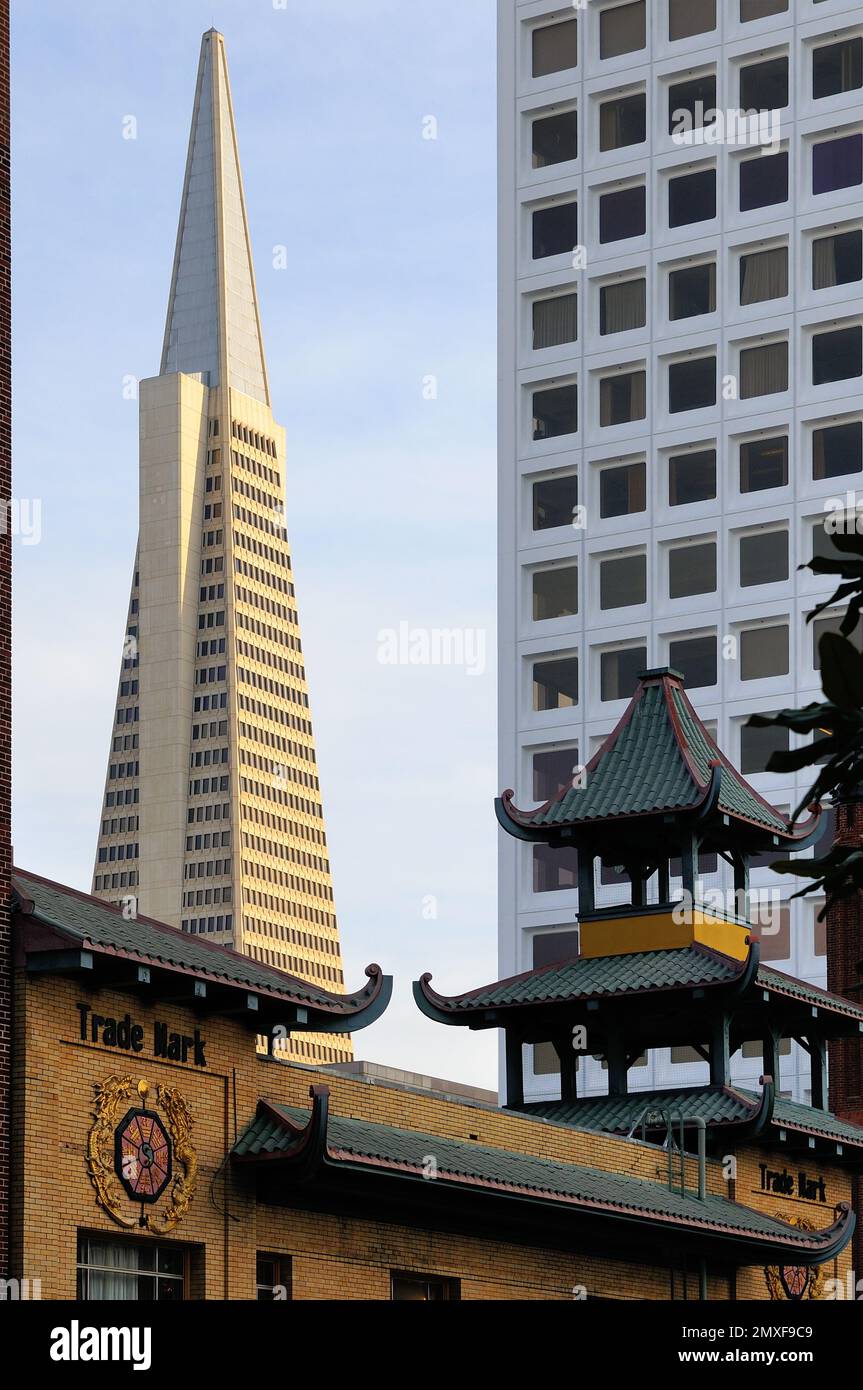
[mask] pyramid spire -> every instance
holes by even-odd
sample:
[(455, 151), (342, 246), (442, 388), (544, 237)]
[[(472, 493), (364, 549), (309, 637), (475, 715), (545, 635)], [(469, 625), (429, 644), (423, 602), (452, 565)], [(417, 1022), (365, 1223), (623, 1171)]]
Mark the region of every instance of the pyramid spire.
[(224, 40), (219, 32), (211, 28), (202, 39), (160, 373), (204, 373), (205, 384), (214, 387), (225, 384), (268, 406), (270, 402), (266, 367)]

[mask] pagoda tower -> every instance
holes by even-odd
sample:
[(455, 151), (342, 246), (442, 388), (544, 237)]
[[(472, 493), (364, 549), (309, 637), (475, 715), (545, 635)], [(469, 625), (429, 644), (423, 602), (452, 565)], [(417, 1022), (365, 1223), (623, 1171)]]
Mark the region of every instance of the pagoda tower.
[[(344, 982), (292, 566), (285, 522), (285, 431), (273, 418), (224, 41), (211, 29), (202, 40), (160, 372), (139, 384), (140, 464), (139, 532), (93, 880), (93, 893), (129, 911), (225, 945), (331, 992), (343, 992)], [(350, 1037), (328, 1039), (324, 1048), (310, 1036), (292, 1036), (287, 1055), (304, 1062), (349, 1060)]]

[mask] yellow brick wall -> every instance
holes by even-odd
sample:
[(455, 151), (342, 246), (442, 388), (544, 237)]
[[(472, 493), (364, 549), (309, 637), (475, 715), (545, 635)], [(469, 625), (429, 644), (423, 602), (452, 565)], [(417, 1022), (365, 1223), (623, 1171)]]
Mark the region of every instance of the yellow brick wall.
[[(83, 985), (53, 977), (27, 977), (17, 977), (15, 1112), (16, 1168), (14, 1245), (20, 1275), (41, 1280), (43, 1298), (71, 1298), (75, 1291), (76, 1235), (79, 1230), (137, 1237), (139, 1230), (123, 1231), (98, 1204), (86, 1170), (85, 1147), (94, 1112), (94, 1085), (115, 1074), (148, 1081), (152, 1097), (158, 1083), (177, 1087), (191, 1107), (199, 1166), (197, 1194), (187, 1216), (167, 1240), (198, 1248), (194, 1269), (202, 1268), (206, 1298), (253, 1299), (256, 1250), (291, 1256), (294, 1298), (388, 1298), (392, 1269), (458, 1277), (464, 1299), (570, 1299), (579, 1285), (591, 1296), (661, 1300), (671, 1296), (668, 1266), (606, 1259), (592, 1251), (561, 1252), (490, 1240), (430, 1232), (397, 1225), (284, 1208), (256, 1207), (251, 1180), (234, 1177), (228, 1157), (235, 1140), (252, 1118), (259, 1098), (308, 1107), (310, 1084), (324, 1081), (331, 1089), (331, 1112), (666, 1182), (667, 1160), (657, 1149), (432, 1096), (401, 1091), (265, 1059), (256, 1054), (254, 1036), (232, 1021), (214, 1017), (197, 1018), (182, 1006), (149, 1005), (144, 997), (104, 991), (89, 995)], [(144, 1051), (136, 1055), (80, 1040), (78, 1000), (104, 1015), (121, 1017), (128, 1012), (144, 1029)], [(207, 1068), (153, 1060), (151, 1042), (155, 1019), (187, 1035), (199, 1026), (206, 1041)], [(797, 1205), (755, 1190), (762, 1151), (739, 1152), (735, 1192), (740, 1202), (774, 1213), (795, 1214)], [(768, 1297), (763, 1269), (738, 1275), (739, 1297)], [(843, 1171), (826, 1171), (830, 1203), (847, 1198), (851, 1187)], [(730, 1194), (720, 1162), (708, 1164), (709, 1191)], [(710, 1297), (730, 1297), (726, 1278), (711, 1280)], [(812, 1209), (816, 1226), (830, 1224), (833, 1209)], [(123, 1212), (135, 1219), (140, 1208), (124, 1198)], [(695, 1188), (696, 1164), (688, 1163), (687, 1181)], [(697, 1279), (690, 1270), (689, 1297), (697, 1297)], [(837, 1263), (839, 1274), (848, 1269), (848, 1254)]]

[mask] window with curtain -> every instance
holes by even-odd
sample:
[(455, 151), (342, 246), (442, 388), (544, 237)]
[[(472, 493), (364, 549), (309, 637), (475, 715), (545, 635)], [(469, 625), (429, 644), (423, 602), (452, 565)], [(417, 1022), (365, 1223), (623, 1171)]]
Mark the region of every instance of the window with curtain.
[(534, 622), (547, 621), (563, 617), (574, 616), (578, 614), (578, 565), (561, 565), (554, 568), (535, 571), (532, 577), (532, 618)]
[(643, 512), (646, 508), (646, 465), (643, 460), (628, 464), (614, 466), (602, 469), (600, 473), (600, 517), (606, 518)]
[(578, 480), (576, 474), (567, 474), (563, 476), (537, 480), (532, 486), (532, 527), (534, 531), (559, 528), (564, 526), (573, 527), (574, 511), (578, 503)]
[(607, 59), (644, 49), (646, 45), (646, 0), (635, 0), (635, 2), (608, 8), (600, 12), (600, 58)]
[(645, 645), (634, 646), (602, 652), (600, 660), (600, 699), (605, 702), (631, 698), (635, 690), (640, 672), (647, 668), (647, 649)]
[(777, 14), (787, 12), (788, 8), (788, 0), (740, 0), (740, 19), (742, 23), (750, 22)]
[(863, 86), (863, 38), (857, 37), (817, 48), (813, 51), (813, 98), (819, 99), (856, 90)]
[(705, 118), (716, 110), (717, 85), (715, 73), (709, 73), (669, 85), (668, 97), (669, 119), (669, 133), (673, 134), (681, 128), (681, 122), (687, 120), (684, 129), (702, 129), (708, 122)]
[(863, 471), (863, 421), (854, 421), (815, 429), (813, 433), (812, 452), (812, 474), (814, 479), (819, 480)]
[(640, 278), (602, 286), (600, 290), (600, 335), (608, 335), (640, 328), (646, 325), (646, 279)]
[(783, 108), (789, 104), (789, 59), (784, 56), (744, 66), (740, 70), (740, 108), (745, 111), (769, 111)]
[(602, 379), (600, 383), (600, 423), (604, 428), (643, 419), (646, 414), (646, 371), (636, 371)]
[(863, 376), (863, 328), (856, 326), (849, 328), (815, 334), (813, 338), (813, 384), (820, 385)]
[(853, 134), (814, 144), (813, 149), (813, 193), (817, 195), (859, 185), (863, 182), (863, 135)]
[(789, 626), (784, 623), (767, 626), (761, 626), (741, 631), (739, 641), (740, 675), (743, 681), (769, 678), (789, 674)]
[(789, 383), (789, 344), (784, 341), (740, 350), (739, 363), (739, 387), (741, 400), (788, 391)]
[(670, 456), (668, 460), (669, 506), (687, 505), (714, 499), (716, 495), (716, 471), (717, 455), (714, 447)]
[(669, 0), (669, 41), (676, 41), (715, 30), (717, 21), (717, 0)]
[(740, 587), (752, 587), (787, 580), (789, 573), (789, 535), (786, 529), (770, 531), (761, 531), (740, 537), (739, 546)]
[(576, 111), (567, 111), (534, 120), (532, 124), (532, 163), (534, 170), (577, 159), (578, 150), (578, 124)]
[(112, 1300), (123, 1301), (182, 1301), (185, 1296), (186, 1251), (177, 1245), (146, 1242), (125, 1242), (109, 1238), (82, 1236), (78, 1240), (77, 1277), (79, 1300), (90, 1301)]
[(674, 599), (714, 592), (717, 586), (717, 546), (715, 540), (702, 543), (673, 547), (669, 551), (669, 598)]
[(699, 358), (669, 364), (669, 413), (677, 413), (715, 406), (717, 397), (716, 371), (717, 363), (715, 356)]
[(673, 668), (682, 672), (688, 690), (716, 685), (718, 675), (717, 652), (717, 637), (714, 633), (701, 636), (680, 638), (669, 643), (669, 663)]
[(292, 1267), (290, 1257), (258, 1252), (256, 1256), (256, 1301), (285, 1301), (291, 1299), (292, 1283)]
[(643, 184), (634, 187), (618, 190), (601, 195), (599, 201), (600, 231), (600, 242), (604, 243), (643, 236), (646, 231), (646, 189)]
[(669, 178), (669, 227), (674, 228), (715, 218), (717, 209), (716, 178), (715, 167)]
[(547, 25), (534, 29), (532, 36), (532, 76), (536, 78), (575, 67), (578, 61), (577, 28), (578, 22), (575, 17), (555, 24)]
[(573, 292), (533, 301), (533, 349), (537, 351), (577, 341), (577, 294)]
[(817, 290), (835, 287), (842, 284), (859, 282), (863, 277), (863, 231), (856, 229), (817, 238), (813, 241), (812, 262), (813, 289)]
[(600, 127), (600, 151), (606, 151), (641, 143), (646, 140), (646, 93), (639, 93), (618, 97), (602, 102), (599, 109)]
[(600, 609), (607, 610), (646, 603), (646, 554), (640, 553), (610, 558), (600, 562)]
[(740, 448), (740, 491), (746, 493), (786, 486), (789, 479), (789, 437), (785, 435), (743, 442)]
[(577, 432), (578, 427), (577, 386), (569, 385), (541, 390), (533, 393), (533, 440), (539, 441)]
[(742, 161), (739, 170), (739, 203), (741, 211), (751, 211), (762, 207), (787, 202), (789, 194), (789, 152), (785, 150), (773, 155), (761, 155), (756, 158)]
[(789, 254), (787, 245), (762, 251), (755, 251), (742, 254), (740, 258), (740, 304), (746, 306), (786, 296), (789, 290)]
[(716, 264), (712, 262), (706, 264), (681, 267), (669, 273), (669, 318), (674, 321), (715, 312), (716, 306)]
[(579, 686), (579, 661), (577, 656), (535, 662), (533, 666), (533, 710), (539, 712), (572, 707), (578, 704)]

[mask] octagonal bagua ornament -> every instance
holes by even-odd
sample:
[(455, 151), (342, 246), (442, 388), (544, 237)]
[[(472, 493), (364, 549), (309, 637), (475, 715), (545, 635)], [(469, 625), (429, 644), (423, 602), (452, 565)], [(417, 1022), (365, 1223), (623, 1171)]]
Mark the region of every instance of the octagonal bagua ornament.
[(172, 1149), (170, 1137), (156, 1112), (133, 1107), (117, 1126), (115, 1142), (115, 1171), (127, 1194), (134, 1201), (153, 1203), (157, 1201), (171, 1179), (172, 1167)]

